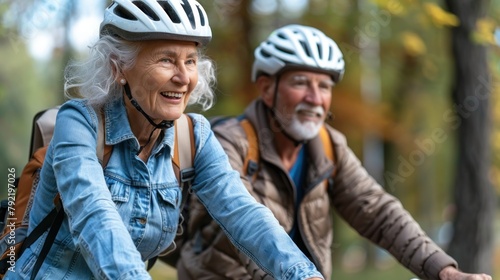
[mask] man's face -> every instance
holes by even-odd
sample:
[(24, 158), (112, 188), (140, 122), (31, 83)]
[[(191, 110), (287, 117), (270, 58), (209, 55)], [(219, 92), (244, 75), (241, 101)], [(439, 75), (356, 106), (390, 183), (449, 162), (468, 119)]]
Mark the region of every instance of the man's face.
[(284, 130), (291, 136), (299, 141), (311, 139), (315, 137), (323, 124), (329, 110), (331, 102), (332, 90), (334, 83), (329, 75), (321, 73), (306, 71), (287, 71), (282, 74), (279, 81), (277, 95), (274, 106), (277, 118)]

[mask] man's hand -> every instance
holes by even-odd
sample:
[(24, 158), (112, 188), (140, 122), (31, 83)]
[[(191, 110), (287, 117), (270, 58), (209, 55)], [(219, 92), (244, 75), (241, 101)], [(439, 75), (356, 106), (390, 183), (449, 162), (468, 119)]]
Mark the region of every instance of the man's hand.
[(460, 271), (454, 267), (450, 266), (449, 266), (447, 267), (446, 267), (440, 271), (439, 276), (441, 280), (492, 280), (492, 277), (486, 274), (472, 274), (464, 273)]

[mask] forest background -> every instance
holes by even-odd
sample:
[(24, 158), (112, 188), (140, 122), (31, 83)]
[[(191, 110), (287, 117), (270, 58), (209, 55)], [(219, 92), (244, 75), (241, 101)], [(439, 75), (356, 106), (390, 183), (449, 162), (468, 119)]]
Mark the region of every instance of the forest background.
[[(370, 172), (386, 190), (399, 198), (435, 242), (441, 245), (455, 257), (466, 271), (488, 272), (500, 277), (500, 226), (498, 201), (500, 187), (500, 1), (369, 0), (199, 0), (208, 12), (214, 36), (206, 54), (216, 62), (218, 70), (217, 101), (215, 108), (202, 113), (208, 117), (219, 115), (238, 115), (257, 93), (250, 81), (253, 49), (275, 28), (291, 23), (310, 25), (319, 28), (337, 42), (346, 60), (345, 78), (334, 88), (332, 107), (334, 118), (331, 124), (346, 135), (350, 146)], [(36, 112), (64, 102), (62, 90), (64, 67), (69, 59), (82, 59), (98, 36), (98, 28), (104, 8), (110, 2), (103, 0), (30, 0), (20, 1), (0, 0), (0, 132), (0, 176), (3, 180), (0, 197), (5, 197), (7, 192), (8, 170), (14, 168), (18, 176), (28, 159), (32, 120)], [(360, 238), (341, 219), (335, 219), (334, 278), (341, 279), (409, 279), (413, 275), (395, 262), (388, 254)], [(152, 273), (156, 279), (171, 277), (173, 271), (157, 264)]]

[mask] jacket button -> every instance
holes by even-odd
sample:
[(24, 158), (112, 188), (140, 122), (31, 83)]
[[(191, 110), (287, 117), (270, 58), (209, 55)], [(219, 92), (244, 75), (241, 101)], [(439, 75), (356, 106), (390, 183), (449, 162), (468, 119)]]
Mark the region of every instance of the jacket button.
[(146, 224), (147, 220), (146, 218), (140, 218), (139, 217), (138, 222), (143, 225)]

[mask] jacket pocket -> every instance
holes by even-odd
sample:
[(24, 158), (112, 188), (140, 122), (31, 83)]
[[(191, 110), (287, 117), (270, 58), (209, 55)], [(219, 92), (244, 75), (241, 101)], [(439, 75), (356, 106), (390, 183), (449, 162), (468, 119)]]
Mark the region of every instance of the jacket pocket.
[(111, 195), (111, 197), (117, 208), (118, 208), (129, 201), (130, 197), (130, 186), (123, 185), (118, 182), (111, 180), (107, 180), (107, 184)]
[(168, 232), (176, 232), (179, 219), (179, 209), (181, 197), (180, 190), (177, 186), (173, 188), (166, 188), (158, 189), (158, 195), (160, 207), (162, 215), (162, 221), (164, 229)]

